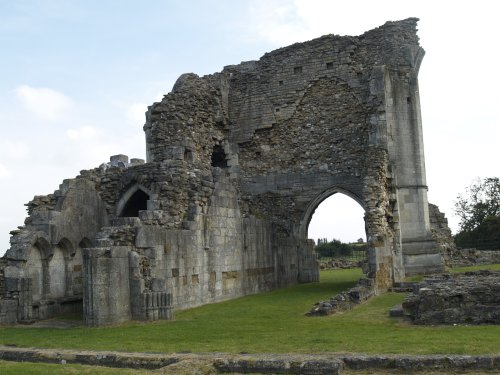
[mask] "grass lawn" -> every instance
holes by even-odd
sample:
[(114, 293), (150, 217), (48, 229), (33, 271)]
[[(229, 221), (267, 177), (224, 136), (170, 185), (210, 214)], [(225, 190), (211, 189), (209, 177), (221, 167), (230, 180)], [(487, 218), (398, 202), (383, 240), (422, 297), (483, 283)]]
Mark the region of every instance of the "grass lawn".
[(74, 364), (68, 365), (38, 363), (18, 362), (0, 361), (0, 371), (2, 375), (16, 375), (20, 374), (27, 375), (41, 375), (45, 374), (50, 375), (84, 374), (93, 375), (97, 374), (110, 375), (142, 375), (151, 374), (151, 371), (145, 370), (139, 370), (116, 368), (110, 368), (98, 366), (87, 366)]
[(404, 294), (387, 293), (371, 300), (346, 313), (324, 317), (308, 317), (304, 315), (316, 301), (325, 299), (352, 286), (362, 274), (360, 270), (322, 271), (320, 283), (298, 285), (285, 289), (177, 312), (175, 321), (164, 321), (149, 323), (133, 322), (118, 326), (101, 328), (77, 328), (59, 329), (24, 327), (0, 327), (0, 344), (27, 347), (108, 350), (151, 352), (246, 352), (250, 353), (267, 352), (275, 353), (296, 352), (310, 353), (333, 352), (429, 354), (445, 353), (468, 354), (500, 353), (500, 326), (443, 326), (431, 327), (413, 326), (399, 319), (388, 317), (388, 309), (403, 300)]

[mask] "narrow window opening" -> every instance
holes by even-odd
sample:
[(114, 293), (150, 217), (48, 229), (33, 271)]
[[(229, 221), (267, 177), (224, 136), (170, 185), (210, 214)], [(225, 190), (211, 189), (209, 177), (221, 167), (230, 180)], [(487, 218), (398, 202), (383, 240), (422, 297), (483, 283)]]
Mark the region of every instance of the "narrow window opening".
[(327, 62), (326, 65), (326, 69), (333, 69), (333, 62)]
[(126, 204), (122, 212), (121, 217), (139, 217), (139, 211), (143, 210), (147, 210), (147, 202), (149, 199), (149, 195), (140, 189), (133, 194)]
[(405, 98), (407, 99), (407, 104), (411, 104), (411, 98), (409, 97)]
[(294, 67), (294, 74), (298, 74), (302, 73), (302, 66), (297, 66), (299, 67)]
[(188, 149), (185, 149), (184, 154), (184, 160), (189, 162), (193, 161), (193, 158), (192, 151)]
[(227, 163), (227, 158), (225, 153), (223, 147), (219, 145), (215, 145), (213, 149), (211, 160), (211, 163), (212, 167), (226, 168), (228, 166)]
[(283, 85), (283, 81), (281, 79), (279, 82), (280, 87), (281, 86)]

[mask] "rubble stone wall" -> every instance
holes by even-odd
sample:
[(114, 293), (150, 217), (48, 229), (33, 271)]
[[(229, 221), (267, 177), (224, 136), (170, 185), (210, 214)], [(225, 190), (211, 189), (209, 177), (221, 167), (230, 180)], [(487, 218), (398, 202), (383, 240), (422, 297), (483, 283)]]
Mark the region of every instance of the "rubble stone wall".
[(403, 308), (413, 323), (426, 325), (441, 324), (500, 324), (500, 271), (476, 271), (463, 274), (446, 274), (428, 278), (421, 282), (413, 293), (407, 296), (403, 304)]
[(470, 249), (458, 249), (455, 244), (450, 228), (448, 226), (448, 221), (443, 213), (440, 212), (438, 207), (432, 204), (429, 204), (429, 214), (431, 226), (431, 230), (434, 238), (440, 249), (443, 259), (444, 265), (451, 268), (456, 267), (463, 267), (477, 265), (495, 264), (500, 263), (500, 250), (480, 250), (472, 248)]

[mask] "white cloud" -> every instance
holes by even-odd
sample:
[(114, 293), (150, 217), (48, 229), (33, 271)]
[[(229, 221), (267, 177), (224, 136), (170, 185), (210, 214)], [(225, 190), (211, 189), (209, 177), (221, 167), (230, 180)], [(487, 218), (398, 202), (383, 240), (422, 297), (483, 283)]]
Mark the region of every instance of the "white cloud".
[(27, 144), (21, 141), (13, 141), (5, 140), (0, 142), (0, 155), (3, 161), (6, 159), (11, 160), (15, 160), (17, 161), (26, 159), (29, 155), (29, 148)]
[(58, 120), (74, 107), (74, 103), (70, 98), (59, 92), (49, 88), (36, 88), (26, 85), (21, 85), (15, 89), (16, 96), (25, 108), (27, 110), (44, 120)]
[[(384, 11), (380, 12), (381, 4), (377, 2), (369, 2), (362, 0), (352, 0), (339, 6), (338, 2), (327, 0), (281, 0), (277, 1), (261, 0), (251, 1), (250, 8), (251, 26), (252, 34), (256, 32), (264, 40), (276, 46), (283, 46), (316, 38), (322, 35), (333, 33), (343, 35), (359, 35), (371, 29), (379, 26), (390, 20), (395, 20), (419, 16), (420, 12), (417, 5), (403, 3), (397, 0), (387, 0), (383, 2)], [(356, 21), (352, 22), (354, 14)], [(363, 12), (358, 11), (363, 8)]]
[(137, 126), (142, 126), (145, 122), (145, 113), (147, 110), (148, 105), (143, 103), (134, 103), (127, 109), (126, 114), (127, 121), (130, 125)]
[(305, 40), (304, 37), (308, 33), (307, 26), (302, 18), (298, 14), (295, 2), (283, 1), (278, 1), (272, 2), (261, 0), (251, 2), (250, 6), (251, 28), (255, 30), (265, 40), (273, 44), (288, 44), (299, 41)]
[(0, 179), (5, 179), (9, 177), (11, 173), (10, 172), (3, 164), (0, 164)]
[(91, 126), (82, 126), (82, 127), (75, 129), (70, 129), (66, 131), (66, 135), (72, 140), (85, 140), (89, 139), (94, 138), (100, 134), (99, 130)]

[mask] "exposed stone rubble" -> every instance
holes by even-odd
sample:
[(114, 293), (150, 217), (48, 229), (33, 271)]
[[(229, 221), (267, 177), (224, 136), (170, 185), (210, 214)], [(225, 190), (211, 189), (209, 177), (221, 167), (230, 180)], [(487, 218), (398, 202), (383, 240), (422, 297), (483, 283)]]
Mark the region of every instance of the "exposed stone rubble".
[(330, 260), (321, 260), (319, 265), (321, 270), (336, 269), (343, 269), (360, 268), (365, 267), (365, 265), (366, 261), (362, 260), (356, 261), (348, 259), (332, 259)]
[(451, 268), (478, 265), (483, 265), (500, 263), (500, 250), (489, 250), (467, 249), (458, 249), (455, 244), (451, 231), (448, 226), (448, 221), (443, 213), (440, 212), (437, 206), (429, 203), (429, 214), (432, 234), (440, 248), (443, 256), (444, 265)]
[(321, 316), (328, 315), (349, 310), (375, 295), (375, 287), (372, 279), (362, 278), (364, 279), (359, 280), (356, 286), (338, 294), (326, 301), (317, 302), (311, 310), (305, 315), (310, 316)]
[(427, 278), (417, 286), (413, 293), (408, 295), (402, 305), (405, 315), (410, 317), (413, 323), (429, 325), (436, 324), (500, 324), (500, 271), (476, 271), (463, 274), (443, 274)]
[(444, 259), (445, 265), (452, 268), (455, 267), (463, 267), (477, 265), (481, 265), (496, 264), (500, 263), (500, 250), (488, 250), (466, 249), (448, 248), (443, 255)]
[(147, 161), (117, 154), (97, 168), (81, 171), (76, 178), (64, 180), (53, 194), (35, 197), (27, 206), (29, 215), (23, 226), (12, 232), (11, 246), (1, 263), (0, 323), (30, 322), (67, 312), (82, 311), (87, 325), (115, 324), (132, 319), (143, 320), (172, 319), (174, 309), (191, 307), (304, 282), (318, 281), (319, 269), (313, 241), (307, 239), (307, 228), (316, 207), (328, 196), (340, 192), (351, 196), (364, 208), (369, 252), (367, 273), (377, 294), (410, 274), (442, 270), (441, 255), (430, 233), (418, 88), (418, 71), (424, 52), (418, 43), (416, 18), (386, 24), (357, 37), (329, 35), (266, 53), (260, 60), (227, 66), (220, 72), (202, 77), (192, 73), (182, 75), (164, 98), (148, 108), (145, 125)]
[(448, 252), (452, 250), (456, 250), (456, 248), (452, 233), (448, 225), (448, 221), (444, 213), (442, 213), (436, 205), (429, 203), (429, 215), (431, 230), (431, 232), (437, 244), (439, 245), (441, 253), (445, 256)]

